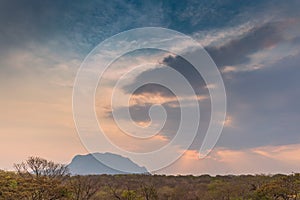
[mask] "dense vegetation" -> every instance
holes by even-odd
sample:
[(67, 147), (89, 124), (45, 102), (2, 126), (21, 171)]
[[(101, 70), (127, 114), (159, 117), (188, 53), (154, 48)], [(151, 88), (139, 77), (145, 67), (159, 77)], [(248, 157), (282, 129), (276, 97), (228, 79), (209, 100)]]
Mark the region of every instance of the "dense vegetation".
[(79, 176), (70, 176), (65, 165), (58, 164), (36, 157), (32, 157), (20, 164), (15, 165), (16, 172), (0, 171), (0, 200), (96, 200), (100, 199), (137, 200), (143, 199), (147, 200), (164, 199), (176, 199), (227, 200), (295, 200), (300, 199), (300, 174), (282, 175), (272, 175), (274, 176), (264, 175), (219, 176), (213, 177), (208, 175), (196, 176), (175, 176), (153, 175), (101, 175)]

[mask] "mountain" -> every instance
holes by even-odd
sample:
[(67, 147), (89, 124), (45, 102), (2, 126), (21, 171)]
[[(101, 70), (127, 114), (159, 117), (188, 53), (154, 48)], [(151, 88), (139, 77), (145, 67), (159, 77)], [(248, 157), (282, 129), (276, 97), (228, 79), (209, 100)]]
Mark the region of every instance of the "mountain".
[[(94, 154), (80, 155), (76, 155), (68, 166), (69, 169), (71, 174), (76, 175), (81, 175), (104, 174), (131, 174), (135, 173), (140, 174), (148, 173), (147, 169), (145, 167), (141, 167), (129, 159), (119, 155), (111, 153), (92, 153)], [(103, 164), (102, 162), (107, 163), (112, 166), (115, 166), (119, 168), (118, 170), (114, 169), (111, 168)]]

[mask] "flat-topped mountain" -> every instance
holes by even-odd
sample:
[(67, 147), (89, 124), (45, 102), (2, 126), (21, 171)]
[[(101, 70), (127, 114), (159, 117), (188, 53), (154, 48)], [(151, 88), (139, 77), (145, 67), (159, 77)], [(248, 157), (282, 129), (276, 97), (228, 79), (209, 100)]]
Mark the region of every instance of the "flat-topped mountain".
[[(132, 161), (128, 158), (123, 157), (123, 156), (111, 153), (92, 153), (94, 154), (80, 155), (76, 155), (68, 166), (69, 170), (72, 175), (82, 175), (105, 174), (134, 174), (132, 173), (143, 174), (148, 173), (147, 169), (138, 165)], [(111, 168), (102, 163), (109, 163), (110, 166), (114, 166), (118, 168), (118, 170)]]

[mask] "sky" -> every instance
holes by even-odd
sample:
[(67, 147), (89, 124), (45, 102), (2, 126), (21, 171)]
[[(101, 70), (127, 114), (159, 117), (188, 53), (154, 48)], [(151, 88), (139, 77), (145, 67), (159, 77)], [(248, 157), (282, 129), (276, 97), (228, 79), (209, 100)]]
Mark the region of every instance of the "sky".
[[(223, 78), (227, 97), (227, 115), (222, 133), (215, 147), (205, 159), (198, 159), (198, 151), (203, 139), (203, 131), (207, 126), (210, 116), (210, 104), (208, 86), (188, 62), (179, 56), (159, 50), (140, 50), (117, 59), (105, 73), (104, 80), (104, 88), (97, 88), (95, 105), (98, 120), (104, 123), (103, 128), (113, 142), (130, 151), (143, 152), (154, 150), (168, 143), (174, 136), (180, 120), (180, 111), (176, 97), (171, 91), (158, 85), (152, 84), (141, 87), (132, 94), (130, 105), (121, 105), (115, 110), (122, 117), (123, 109), (129, 109), (133, 120), (143, 127), (149, 123), (149, 108), (153, 105), (161, 104), (166, 108), (167, 119), (161, 132), (147, 142), (142, 144), (130, 140), (120, 132), (113, 120), (112, 110), (107, 108), (113, 87), (122, 74), (139, 64), (154, 63), (128, 79), (120, 90), (126, 96), (131, 87), (135, 87), (154, 74), (157, 80), (165, 79), (169, 74), (169, 68), (174, 69), (188, 79), (198, 98), (201, 110), (201, 127), (195, 140), (183, 156), (171, 165), (155, 172), (167, 174), (199, 174), (286, 173), (299, 172), (300, 168), (300, 88), (300, 2), (296, 0), (286, 1), (235, 1), (231, 0), (152, 1), (145, 2), (132, 0), (90, 1), (53, 0), (40, 1), (36, 0), (18, 1), (0, 0), (0, 137), (0, 169), (12, 169), (13, 163), (18, 163), (30, 156), (39, 156), (62, 163), (69, 163), (75, 155), (89, 153), (78, 135), (73, 118), (72, 103), (73, 86), (77, 72), (86, 56), (101, 42), (114, 35), (134, 28), (151, 27), (159, 27), (171, 29), (188, 35), (201, 44), (215, 62)], [(194, 108), (189, 103), (189, 99), (185, 99), (188, 108)], [(181, 151), (180, 147), (174, 147), (174, 151)]]

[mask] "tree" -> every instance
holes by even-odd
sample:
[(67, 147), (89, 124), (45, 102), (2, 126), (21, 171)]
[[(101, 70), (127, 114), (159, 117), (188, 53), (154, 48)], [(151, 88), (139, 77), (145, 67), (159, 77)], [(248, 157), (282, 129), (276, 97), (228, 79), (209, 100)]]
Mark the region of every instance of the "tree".
[(150, 185), (142, 184), (141, 187), (142, 194), (145, 199), (148, 200), (157, 200), (158, 198), (158, 194), (154, 186), (152, 185)]
[(291, 175), (277, 175), (273, 176), (272, 180), (263, 185), (259, 188), (257, 190), (254, 196), (256, 200), (260, 199), (267, 200), (281, 200), (279, 199), (288, 200), (296, 200), (298, 195), (299, 190), (298, 179), (299, 181), (299, 177), (296, 173)]
[(135, 190), (126, 189), (128, 190), (123, 190), (122, 195), (121, 193), (121, 197), (125, 200), (136, 200), (137, 198), (137, 194)]
[(26, 161), (19, 164), (15, 164), (14, 166), (20, 179), (18, 182), (19, 192), (24, 192), (29, 197), (21, 199), (36, 200), (46, 200), (44, 199), (53, 200), (60, 200), (67, 199), (69, 195), (69, 192), (64, 180), (69, 175), (67, 166), (62, 164), (57, 164), (51, 161), (48, 161), (42, 158), (36, 157), (29, 157)]
[(29, 157), (26, 161), (19, 164), (14, 164), (14, 166), (17, 171), (20, 175), (34, 175), (36, 179), (42, 176), (45, 176), (51, 179), (60, 178), (65, 177), (63, 176), (69, 175), (69, 171), (67, 166), (63, 164), (54, 163), (53, 161), (48, 161), (45, 159), (38, 157)]
[(74, 176), (76, 177), (71, 177), (70, 182), (69, 182), (72, 193), (72, 199), (77, 200), (89, 200), (96, 194), (100, 187), (100, 183), (97, 178), (96, 176)]

